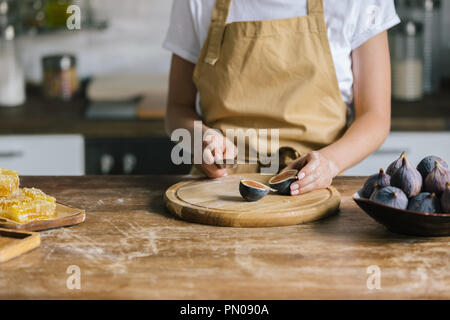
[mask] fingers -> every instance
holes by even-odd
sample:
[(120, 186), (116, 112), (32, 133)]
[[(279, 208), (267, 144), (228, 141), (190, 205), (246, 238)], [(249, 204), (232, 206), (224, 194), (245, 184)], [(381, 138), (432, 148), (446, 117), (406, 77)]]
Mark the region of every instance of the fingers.
[(203, 150), (203, 161), (202, 168), (206, 175), (211, 178), (218, 178), (223, 177), (227, 175), (227, 168), (220, 168), (215, 164), (222, 164), (224, 160), (233, 159), (237, 156), (237, 149), (232, 142), (228, 140), (224, 137), (216, 133), (205, 136), (203, 143), (204, 147)]
[(321, 183), (314, 182), (305, 186), (300, 189), (295, 190), (291, 190), (291, 195), (296, 196), (294, 195), (299, 195), (307, 193), (318, 189), (322, 188)]
[(321, 175), (319, 170), (321, 163), (319, 155), (315, 152), (311, 152), (311, 153), (305, 156), (304, 160), (307, 164), (303, 166), (298, 175), (298, 180), (290, 185), (292, 195), (297, 195), (306, 193), (316, 189), (322, 186)]
[(214, 162), (215, 164), (219, 164), (223, 163), (223, 152), (220, 151), (222, 150), (216, 150), (218, 149), (214, 150)]
[(317, 169), (319, 168), (320, 164), (320, 160), (312, 160), (305, 166), (300, 171), (297, 177), (298, 177), (298, 181), (294, 183), (291, 185), (291, 189), (298, 189), (298, 188), (306, 185), (320, 178), (320, 174), (318, 170)]
[(223, 143), (216, 137), (212, 139), (207, 139), (207, 138), (211, 138), (213, 136), (208, 136), (204, 141), (203, 158), (203, 160), (206, 164), (211, 165), (215, 163), (217, 163), (222, 160), (223, 156), (223, 149), (224, 151)]
[(211, 165), (215, 163), (214, 155), (213, 154), (213, 150), (212, 150), (208, 147), (203, 150), (203, 162), (208, 165)]
[(320, 175), (318, 171), (313, 171), (302, 177), (303, 176), (299, 176), (297, 181), (292, 184), (291, 187), (292, 190), (304, 188), (306, 186), (320, 179)]
[(291, 195), (295, 196), (296, 195), (304, 194), (310, 192), (314, 190), (320, 189), (328, 187), (331, 183), (331, 181), (326, 180), (328, 179), (323, 179), (319, 177), (320, 178), (314, 179), (310, 179), (307, 181), (302, 181), (294, 182), (291, 186)]
[(208, 164), (218, 163), (222, 164), (223, 160), (234, 159), (236, 158), (238, 153), (235, 145), (231, 141), (217, 133), (206, 136), (203, 141), (204, 161)]
[(225, 159), (234, 159), (236, 158), (238, 154), (238, 150), (237, 148), (229, 139), (225, 138), (224, 149), (224, 150), (223, 154)]
[(317, 153), (313, 152), (312, 152), (306, 156), (302, 167), (298, 175), (300, 179), (307, 176), (312, 174), (320, 165), (321, 164), (320, 159), (320, 158)]
[(202, 168), (206, 175), (210, 178), (218, 178), (222, 177), (227, 176), (227, 170), (218, 168), (215, 164), (210, 165), (206, 164), (204, 164), (203, 163)]
[(299, 171), (298, 177), (300, 184), (305, 184), (309, 183), (314, 180), (320, 178), (319, 174), (318, 169), (320, 165), (320, 160), (313, 160), (307, 164), (304, 168)]

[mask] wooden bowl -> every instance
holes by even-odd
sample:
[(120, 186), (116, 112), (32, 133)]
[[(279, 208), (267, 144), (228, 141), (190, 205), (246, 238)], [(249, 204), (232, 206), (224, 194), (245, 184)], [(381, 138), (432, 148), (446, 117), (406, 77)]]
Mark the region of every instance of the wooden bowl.
[(423, 213), (413, 211), (396, 209), (361, 197), (357, 192), (353, 197), (353, 199), (361, 209), (376, 221), (383, 225), (392, 232), (409, 235), (419, 236), (438, 237), (450, 236), (450, 214)]

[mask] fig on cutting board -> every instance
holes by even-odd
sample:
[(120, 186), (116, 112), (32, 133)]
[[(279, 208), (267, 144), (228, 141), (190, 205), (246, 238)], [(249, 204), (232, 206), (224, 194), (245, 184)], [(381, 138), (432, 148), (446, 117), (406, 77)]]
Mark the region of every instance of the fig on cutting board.
[(400, 168), (399, 167), (391, 177), (391, 185), (395, 187), (399, 188), (405, 193), (408, 198), (412, 198), (421, 192), (423, 181), (422, 177), (418, 170), (410, 164), (405, 155), (402, 159), (402, 164)]
[(258, 201), (259, 200), (266, 196), (271, 190), (269, 187), (259, 182), (251, 180), (241, 180), (240, 183), (239, 187), (239, 191), (242, 197), (246, 200), (250, 202)]
[(436, 160), (434, 168), (425, 180), (424, 185), (424, 191), (431, 193), (435, 193), (440, 196), (444, 192), (446, 188), (446, 183), (450, 181), (450, 171), (445, 168)]
[(421, 160), (422, 161), (418, 164), (417, 169), (421, 174), (423, 178), (424, 181), (426, 178), (432, 171), (435, 167), (435, 162), (438, 161), (444, 168), (448, 169), (448, 164), (441, 158), (436, 156), (430, 155), (432, 156), (428, 156)]
[(403, 160), (405, 157), (406, 159), (406, 154), (407, 153), (403, 152), (402, 153), (398, 159), (391, 163), (388, 167), (386, 171), (386, 173), (392, 177), (393, 174), (402, 166)]
[(297, 181), (298, 170), (293, 169), (284, 171), (273, 177), (269, 180), (269, 186), (274, 189), (280, 194), (285, 195), (289, 195), (290, 193), (290, 186), (293, 182)]
[(441, 206), (444, 214), (445, 213), (450, 213), (450, 182), (447, 182), (446, 187), (446, 189), (442, 195), (441, 200)]
[(385, 173), (383, 169), (380, 169), (379, 173), (371, 176), (367, 179), (363, 187), (358, 192), (360, 196), (364, 198), (369, 199), (376, 187), (381, 188), (385, 187), (390, 186), (391, 177), (387, 174)]
[(408, 199), (404, 192), (400, 188), (389, 186), (379, 189), (373, 193), (370, 200), (383, 204), (387, 206), (403, 210), (407, 208), (408, 204)]
[(441, 213), (442, 211), (439, 198), (433, 193), (424, 192), (419, 194), (410, 200), (408, 206), (408, 210), (419, 212), (428, 213)]

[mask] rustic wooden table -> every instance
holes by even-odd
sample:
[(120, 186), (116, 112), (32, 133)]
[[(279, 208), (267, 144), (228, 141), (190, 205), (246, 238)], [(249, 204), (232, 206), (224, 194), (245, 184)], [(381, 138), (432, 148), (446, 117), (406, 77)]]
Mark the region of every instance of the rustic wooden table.
[[(0, 299), (26, 298), (33, 299), (63, 298), (88, 299), (315, 299), (427, 298), (450, 299), (450, 238), (419, 238), (393, 234), (375, 222), (356, 207), (351, 197), (364, 180), (356, 178), (340, 178), (334, 183), (343, 196), (340, 214), (318, 222), (289, 227), (254, 229), (224, 228), (193, 224), (175, 219), (165, 211), (162, 195), (165, 189), (183, 177), (149, 176), (145, 177), (23, 177), (23, 185), (39, 187), (58, 198), (61, 202), (86, 209), (88, 218), (84, 224), (68, 228), (43, 231), (41, 247), (20, 257), (0, 265)], [(370, 290), (367, 286), (369, 266), (379, 266), (381, 273), (381, 289)], [(67, 288), (68, 270), (70, 266), (79, 266), (81, 289)]]

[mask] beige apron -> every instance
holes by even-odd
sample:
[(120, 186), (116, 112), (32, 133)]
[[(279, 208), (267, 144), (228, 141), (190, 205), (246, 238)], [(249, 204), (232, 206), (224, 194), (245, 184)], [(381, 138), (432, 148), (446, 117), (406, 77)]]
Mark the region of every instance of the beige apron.
[[(274, 20), (235, 22), (227, 24), (228, 13), (232, 0), (216, 0), (208, 36), (203, 47), (194, 72), (194, 80), (200, 95), (203, 118), (207, 126), (218, 129), (225, 133), (227, 129), (279, 129), (280, 147), (289, 147), (302, 154), (319, 149), (334, 142), (342, 136), (346, 126), (346, 105), (342, 98), (337, 79), (328, 40), (322, 0), (308, 0), (308, 16)], [(258, 145), (265, 142), (253, 139), (248, 142), (248, 147), (258, 151)], [(242, 167), (237, 172), (258, 170)]]

